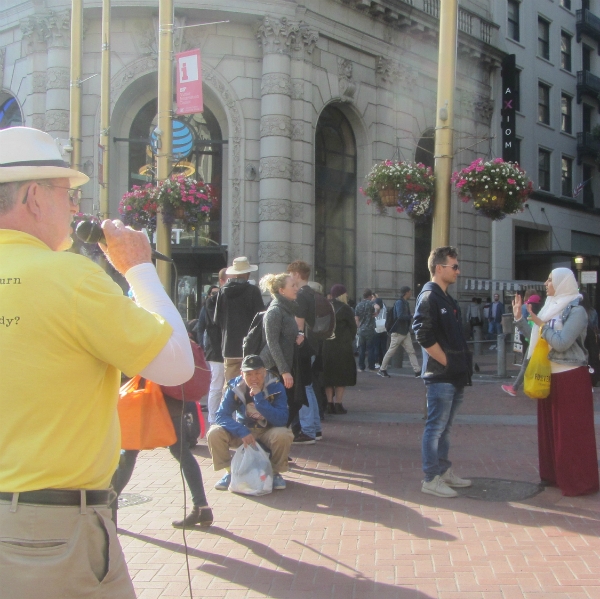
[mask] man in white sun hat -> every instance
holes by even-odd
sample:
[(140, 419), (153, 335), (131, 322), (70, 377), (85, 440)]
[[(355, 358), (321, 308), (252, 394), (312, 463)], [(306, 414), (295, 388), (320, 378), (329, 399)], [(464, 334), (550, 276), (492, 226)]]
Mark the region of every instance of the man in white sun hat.
[(95, 596), (128, 599), (136, 597), (108, 506), (114, 495), (109, 485), (119, 459), (120, 433), (116, 407), (121, 370), (129, 376), (138, 374), (164, 385), (178, 385), (193, 376), (194, 364), (184, 323), (161, 285), (151, 261), (151, 249), (146, 235), (124, 227), (120, 221), (104, 221), (103, 228), (108, 246), (102, 247), (115, 268), (127, 278), (139, 305), (124, 296), (120, 287), (96, 264), (83, 256), (62, 251), (71, 245), (71, 222), (80, 202), (79, 187), (88, 181), (88, 176), (68, 167), (50, 135), (27, 126), (0, 130), (0, 539), (0, 597), (42, 597), (46, 599), (71, 599)]
[(222, 335), (222, 354), (224, 359), (225, 379), (225, 387), (228, 382), (241, 374), (241, 365), (243, 357), (243, 340), (247, 333), (255, 315), (265, 309), (261, 293), (258, 287), (249, 283), (250, 273), (258, 270), (258, 265), (251, 265), (247, 257), (237, 257), (226, 271), (229, 280), (221, 289), (217, 297), (215, 313), (215, 322), (221, 327)]

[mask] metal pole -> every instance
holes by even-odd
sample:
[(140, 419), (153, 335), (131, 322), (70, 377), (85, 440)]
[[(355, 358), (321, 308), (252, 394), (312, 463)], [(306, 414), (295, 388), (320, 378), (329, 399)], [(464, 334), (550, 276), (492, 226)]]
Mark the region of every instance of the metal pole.
[(81, 171), (81, 158), (82, 154), (81, 150), (82, 138), (81, 129), (82, 65), (83, 0), (72, 0), (71, 21), (71, 51), (70, 74), (70, 143), (72, 148), (71, 157), (71, 167)]
[(506, 364), (506, 343), (505, 341), (507, 336), (504, 334), (498, 334), (497, 337), (497, 376), (501, 378), (505, 378), (507, 373)]
[(100, 110), (101, 123), (100, 124), (100, 151), (102, 151), (102, 175), (100, 187), (100, 218), (108, 218), (109, 214), (109, 154), (110, 104), (110, 85), (111, 75), (110, 52), (110, 0), (102, 0), (102, 27), (101, 36), (102, 42), (101, 65), (101, 87)]
[(458, 6), (457, 0), (441, 0), (437, 100), (437, 113), (435, 143), (435, 197), (432, 234), (432, 248), (449, 245), (451, 195), (450, 182), (452, 171), (453, 145), (455, 72), (456, 68)]
[[(157, 149), (157, 181), (165, 181), (171, 173), (172, 135), (173, 81), (173, 25), (174, 17), (173, 0), (159, 0), (159, 34), (158, 67), (158, 119), (156, 135), (158, 140)], [(171, 227), (164, 222), (160, 211), (157, 220), (157, 250), (167, 256), (171, 256)], [(158, 261), (157, 266), (158, 275), (167, 293), (172, 296), (171, 281), (171, 267), (169, 263)]]

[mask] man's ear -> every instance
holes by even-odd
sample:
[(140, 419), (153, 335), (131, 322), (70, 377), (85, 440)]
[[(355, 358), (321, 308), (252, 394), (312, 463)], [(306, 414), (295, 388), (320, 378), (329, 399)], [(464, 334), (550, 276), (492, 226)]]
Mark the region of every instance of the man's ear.
[(43, 207), (41, 197), (42, 189), (41, 191), (41, 186), (36, 183), (31, 183), (27, 190), (24, 203), (29, 213), (33, 215), (36, 220), (41, 221), (43, 214)]

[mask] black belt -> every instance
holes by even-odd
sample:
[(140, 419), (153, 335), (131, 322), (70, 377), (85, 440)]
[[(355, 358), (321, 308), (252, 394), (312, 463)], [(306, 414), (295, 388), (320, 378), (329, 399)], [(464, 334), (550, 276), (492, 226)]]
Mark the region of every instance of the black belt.
[[(0, 500), (12, 502), (14, 498), (14, 495), (18, 495), (18, 503), (42, 505), (69, 506), (78, 506), (82, 504), (82, 492), (78, 490), (48, 489), (42, 490), (14, 493), (0, 492)], [(83, 490), (85, 497), (85, 505), (108, 505), (114, 495), (114, 491), (110, 490)]]

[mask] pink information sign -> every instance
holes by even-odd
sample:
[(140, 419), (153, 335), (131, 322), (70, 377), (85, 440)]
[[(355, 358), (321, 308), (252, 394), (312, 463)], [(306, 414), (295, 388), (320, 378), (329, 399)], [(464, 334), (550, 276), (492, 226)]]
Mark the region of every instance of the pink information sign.
[(202, 76), (201, 59), (200, 50), (196, 49), (176, 54), (176, 65), (177, 69), (176, 88), (176, 97), (177, 109), (176, 111), (178, 115), (199, 113), (203, 111)]

